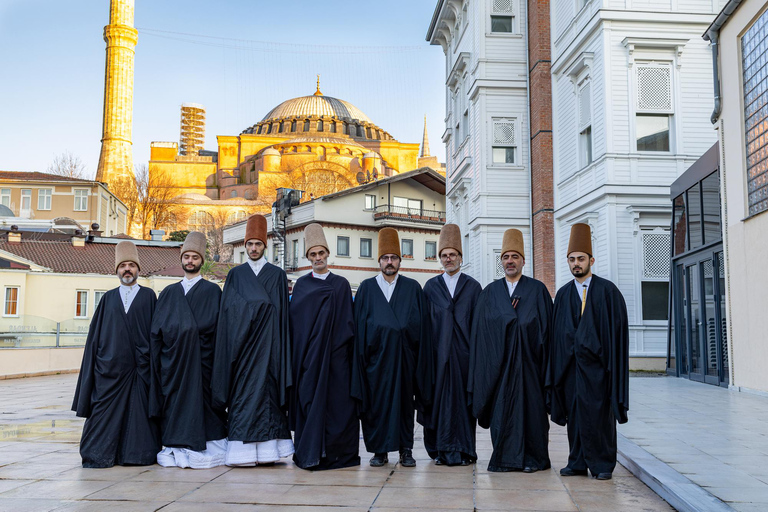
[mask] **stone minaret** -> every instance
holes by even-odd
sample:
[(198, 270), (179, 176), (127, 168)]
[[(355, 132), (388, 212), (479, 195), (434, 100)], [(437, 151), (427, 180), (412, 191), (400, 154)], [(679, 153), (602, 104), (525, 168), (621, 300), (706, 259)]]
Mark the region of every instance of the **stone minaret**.
[(426, 119), (426, 115), (425, 114), (424, 123), (423, 138), (421, 148), (421, 152), (420, 157), (430, 157), (429, 141), (428, 139)]
[(103, 117), (102, 145), (96, 177), (97, 181), (105, 182), (109, 184), (122, 177), (133, 178), (132, 143), (132, 126), (135, 47), (138, 39), (138, 31), (133, 27), (134, 15), (134, 0), (111, 0), (109, 25), (104, 28), (104, 39), (107, 44)]

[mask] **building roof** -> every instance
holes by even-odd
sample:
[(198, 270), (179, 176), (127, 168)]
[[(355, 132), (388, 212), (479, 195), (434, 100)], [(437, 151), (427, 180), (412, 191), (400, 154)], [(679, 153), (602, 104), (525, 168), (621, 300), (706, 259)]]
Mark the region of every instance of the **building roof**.
[(351, 194), (377, 187), (383, 184), (392, 183), (407, 179), (411, 179), (436, 192), (444, 195), (446, 191), (445, 182), (445, 177), (429, 167), (422, 167), (422, 168), (388, 177), (384, 177), (368, 183), (320, 197), (323, 201), (345, 196)]
[(71, 182), (86, 183), (93, 184), (94, 180), (75, 178), (53, 174), (38, 172), (14, 171), (0, 171), (0, 180), (19, 181), (39, 181), (48, 182), (52, 181)]
[[(20, 243), (8, 243), (8, 232), (0, 233), (0, 250), (59, 273), (115, 275), (114, 263), (115, 243), (98, 243), (87, 240), (84, 247), (74, 247), (69, 235), (29, 232), (23, 231)], [(172, 268), (179, 265), (180, 253), (179, 247), (166, 245), (162, 246), (146, 245), (147, 241), (137, 241), (137, 248), (141, 264), (140, 275), (145, 277), (151, 275), (176, 276)]]
[(715, 38), (717, 34), (728, 19), (738, 7), (742, 0), (728, 0), (724, 7), (708, 28), (702, 37), (706, 40), (711, 41)]
[(295, 98), (285, 101), (274, 108), (262, 119), (262, 122), (272, 119), (277, 119), (298, 117), (323, 116), (341, 118), (347, 118), (369, 122), (372, 122), (365, 114), (352, 104), (336, 98), (316, 94), (312, 95)]

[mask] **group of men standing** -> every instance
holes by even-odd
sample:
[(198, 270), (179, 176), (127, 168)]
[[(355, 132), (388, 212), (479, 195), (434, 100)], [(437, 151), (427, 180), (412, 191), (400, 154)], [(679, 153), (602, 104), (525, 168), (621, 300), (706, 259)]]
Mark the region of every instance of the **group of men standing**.
[(616, 421), (625, 422), (628, 405), (627, 316), (623, 298), (614, 284), (591, 274), (592, 256), (590, 227), (578, 223), (572, 230), (567, 259), (575, 279), (558, 290), (554, 303), (544, 283), (522, 275), (526, 255), (521, 231), (510, 229), (504, 233), (501, 258), (505, 276), (484, 288), (462, 270), (462, 236), (455, 224), (442, 227), (437, 252), (445, 272), (429, 280), (422, 290), (418, 282), (400, 274), (400, 242), (396, 229), (382, 228), (378, 240), (379, 275), (361, 282), (354, 299), (348, 281), (328, 270), (329, 246), (319, 223), (305, 227), (305, 253), (313, 270), (296, 281), (290, 301), (285, 271), (266, 262), (267, 225), (263, 215), (249, 217), (244, 241), (249, 261), (230, 270), (223, 290), (199, 276), (205, 253), (205, 235), (191, 232), (180, 251), (185, 279), (164, 289), (157, 301), (152, 290), (136, 285), (140, 267), (136, 246), (126, 240), (117, 245), (115, 266), (121, 285), (103, 296), (90, 327), (73, 409), (86, 419), (81, 445), (83, 467), (107, 467), (117, 464), (153, 464), (198, 468), (268, 464), (291, 455), (300, 468), (315, 470), (359, 466), (359, 424), (374, 467), (388, 464), (388, 452), (398, 452), (400, 465), (412, 468), (415, 418), (424, 426), (424, 446), (437, 465), (468, 465), (476, 461), (475, 425), (490, 429), (494, 449), (488, 470), (533, 472), (551, 467), (548, 452), (549, 419), (567, 427), (571, 452), (562, 476), (591, 473), (601, 479), (609, 479), (616, 462)]

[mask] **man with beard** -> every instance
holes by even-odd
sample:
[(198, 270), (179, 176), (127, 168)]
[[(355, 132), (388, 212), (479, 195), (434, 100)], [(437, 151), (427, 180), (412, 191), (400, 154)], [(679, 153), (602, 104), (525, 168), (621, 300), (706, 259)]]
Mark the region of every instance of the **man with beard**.
[(105, 293), (98, 305), (90, 325), (72, 408), (78, 416), (86, 418), (80, 444), (80, 454), (85, 468), (106, 468), (115, 465), (154, 465), (160, 446), (159, 432), (156, 424), (149, 416), (149, 392), (151, 380), (150, 345), (150, 330), (156, 299), (154, 290), (137, 285), (140, 266), (137, 248), (131, 241), (120, 241), (115, 249), (115, 269), (120, 281), (120, 286)]
[(257, 464), (272, 464), (281, 458), (292, 455), (294, 450), (286, 414), (292, 377), (288, 311), (288, 286), (285, 272), (266, 261), (267, 221), (263, 215), (255, 215), (248, 218), (244, 242), (249, 260), (231, 270), (226, 279), (221, 302), (216, 342), (212, 383), (213, 407), (220, 411), (228, 408), (228, 439), (226, 464), (233, 466), (253, 466)]
[(592, 274), (593, 258), (590, 227), (585, 224), (573, 224), (567, 255), (570, 270), (575, 279), (557, 290), (554, 307), (554, 324), (550, 374), (552, 390), (551, 420), (560, 425), (566, 425), (570, 448), (568, 463), (559, 473), (564, 476), (587, 475), (587, 469), (599, 480), (610, 480), (616, 464), (617, 448), (616, 421), (626, 423), (628, 408), (628, 322), (625, 302), (618, 288), (609, 281)]
[(501, 254), (505, 277), (488, 285), (479, 297), (472, 328), (469, 389), (472, 409), (481, 427), (490, 429), (494, 449), (487, 470), (497, 472), (514, 471), (533, 472), (551, 467), (548, 451), (548, 430), (546, 379), (550, 340), (552, 313), (552, 299), (544, 283), (522, 275), (525, 262), (523, 235), (518, 229), (509, 229), (504, 233)]
[(363, 281), (358, 288), (354, 303), (355, 337), (352, 377), (352, 395), (358, 402), (366, 448), (375, 455), (370, 459), (370, 466), (378, 467), (388, 463), (388, 452), (399, 451), (401, 466), (410, 467), (417, 465), (412, 454), (414, 434), (414, 411), (416, 407), (423, 413), (428, 406), (432, 395), (431, 349), (429, 340), (427, 311), (422, 290), (418, 282), (399, 274), (401, 249), (397, 230), (383, 227), (378, 234), (378, 251), (381, 274)]
[(359, 465), (359, 428), (354, 401), (350, 395), (351, 361), (354, 338), (353, 306), (350, 285), (346, 279), (330, 272), (328, 266), (329, 249), (322, 226), (316, 223), (306, 226), (304, 233), (306, 255), (312, 266), (312, 271), (298, 279), (294, 287), (290, 304), (291, 336), (293, 347), (293, 385), (291, 407), (289, 417), (291, 430), (295, 432), (295, 447), (294, 462), (302, 469), (316, 470), (335, 469)]
[(440, 465), (468, 465), (476, 461), (475, 436), (476, 421), (467, 403), (467, 390), (470, 332), (474, 310), (482, 288), (476, 280), (461, 272), (462, 258), (461, 232), (456, 224), (447, 224), (441, 229), (438, 245), (438, 256), (445, 270), (443, 274), (430, 279), (423, 288), (430, 320), (430, 329), (433, 341), (433, 367), (436, 375), (431, 411), (420, 421), (424, 426), (424, 444), (429, 455)]
[(163, 449), (157, 456), (158, 465), (167, 466), (190, 467), (197, 469), (210, 468), (224, 464), (226, 449), (226, 416), (220, 411), (214, 411), (211, 402), (211, 376), (214, 352), (214, 346), (221, 294), (220, 287), (202, 278), (200, 274), (206, 251), (206, 236), (200, 232), (193, 231), (188, 234), (181, 249), (181, 261), (185, 276), (180, 282), (165, 288), (160, 294), (156, 307), (152, 324), (151, 339), (154, 378), (151, 396), (151, 415), (160, 419)]

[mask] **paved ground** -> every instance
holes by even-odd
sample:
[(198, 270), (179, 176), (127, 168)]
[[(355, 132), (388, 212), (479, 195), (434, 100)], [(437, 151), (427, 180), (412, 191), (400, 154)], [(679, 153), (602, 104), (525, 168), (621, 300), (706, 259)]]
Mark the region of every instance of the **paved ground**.
[(78, 445), (82, 423), (69, 409), (77, 375), (64, 375), (0, 381), (0, 510), (14, 512), (64, 510), (121, 512), (153, 510), (174, 511), (251, 511), (345, 512), (374, 510), (384, 512), (465, 510), (568, 511), (663, 511), (672, 509), (646, 486), (619, 465), (612, 480), (604, 482), (584, 477), (560, 478), (557, 472), (567, 462), (567, 441), (564, 429), (553, 425), (550, 437), (550, 454), (555, 469), (529, 475), (520, 473), (493, 474), (486, 471), (491, 445), (488, 431), (478, 430), (478, 462), (475, 466), (454, 468), (436, 467), (423, 450), (419, 431), (416, 442), (417, 468), (403, 468), (396, 464), (371, 469), (366, 462), (369, 457), (361, 442), (362, 467), (326, 472), (306, 472), (287, 462), (268, 468), (217, 468), (212, 470), (170, 469), (158, 467), (117, 467), (109, 469), (81, 469)]
[(747, 393), (740, 393), (710, 385), (671, 377), (667, 378), (630, 379), (630, 421), (618, 429), (622, 435), (737, 511), (768, 511), (768, 397)]

